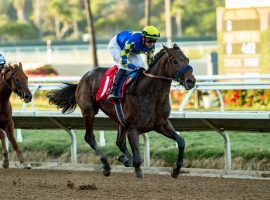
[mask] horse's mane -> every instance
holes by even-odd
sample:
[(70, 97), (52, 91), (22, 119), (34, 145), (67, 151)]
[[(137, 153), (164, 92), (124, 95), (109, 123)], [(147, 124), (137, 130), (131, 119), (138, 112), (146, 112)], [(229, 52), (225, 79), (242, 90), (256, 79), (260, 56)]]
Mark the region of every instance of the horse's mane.
[(154, 60), (153, 61), (149, 66), (148, 70), (150, 70), (157, 62), (163, 55), (165, 53), (165, 49), (162, 49), (154, 55)]

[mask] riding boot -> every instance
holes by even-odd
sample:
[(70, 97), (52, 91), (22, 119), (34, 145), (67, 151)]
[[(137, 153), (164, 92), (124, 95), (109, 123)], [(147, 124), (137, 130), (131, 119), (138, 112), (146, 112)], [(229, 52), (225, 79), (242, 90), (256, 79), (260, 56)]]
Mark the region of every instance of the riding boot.
[(113, 85), (110, 91), (110, 93), (108, 97), (109, 100), (114, 100), (120, 98), (121, 98), (120, 94), (118, 97), (118, 85), (119, 85), (122, 78), (125, 75), (126, 71), (127, 70), (119, 69), (114, 79)]

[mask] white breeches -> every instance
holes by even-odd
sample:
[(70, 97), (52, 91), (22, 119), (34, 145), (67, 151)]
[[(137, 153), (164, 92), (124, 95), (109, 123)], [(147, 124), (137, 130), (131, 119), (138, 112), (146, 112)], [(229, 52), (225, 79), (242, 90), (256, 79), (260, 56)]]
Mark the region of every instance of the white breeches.
[[(130, 71), (130, 69), (120, 64), (119, 61), (121, 56), (120, 55), (122, 50), (121, 49), (117, 42), (116, 37), (115, 35), (110, 41), (108, 47), (108, 49), (113, 58), (115, 62), (118, 67), (119, 68)], [(145, 64), (142, 58), (139, 54), (135, 54), (131, 53), (130, 54), (128, 58), (128, 62), (133, 64), (138, 67), (144, 67), (145, 69)]]

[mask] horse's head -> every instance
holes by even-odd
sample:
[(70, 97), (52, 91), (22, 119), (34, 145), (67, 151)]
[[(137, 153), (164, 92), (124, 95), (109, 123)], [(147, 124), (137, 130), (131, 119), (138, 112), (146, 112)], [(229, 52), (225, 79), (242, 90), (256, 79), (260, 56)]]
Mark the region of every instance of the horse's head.
[(192, 89), (195, 85), (196, 81), (195, 77), (193, 75), (193, 69), (189, 64), (189, 60), (184, 54), (179, 47), (175, 44), (174, 44), (173, 48), (167, 48), (167, 47), (163, 45), (164, 50), (165, 49), (170, 65), (167, 69), (168, 76), (171, 77), (176, 80), (188, 90)]
[(8, 64), (8, 65), (4, 72), (4, 78), (5, 82), (10, 89), (17, 94), (20, 98), (24, 100), (25, 103), (27, 103), (31, 101), (32, 97), (32, 95), (28, 87), (28, 78), (23, 71), (22, 64), (20, 63), (18, 64), (13, 64), (15, 65)]

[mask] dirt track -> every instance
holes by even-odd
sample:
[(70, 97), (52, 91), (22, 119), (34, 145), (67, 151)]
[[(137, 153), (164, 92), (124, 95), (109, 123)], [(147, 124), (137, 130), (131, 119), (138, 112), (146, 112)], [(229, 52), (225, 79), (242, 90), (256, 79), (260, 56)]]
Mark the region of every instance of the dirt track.
[(112, 173), (110, 177), (105, 177), (99, 172), (64, 171), (62, 170), (46, 170), (34, 169), (30, 170), (20, 169), (0, 169), (0, 199), (3, 200), (17, 199), (21, 200), (38, 199), (73, 199), (94, 199), (104, 199), (108, 200), (115, 199), (145, 200), (172, 199), (186, 199), (190, 200), (195, 199), (210, 199), (217, 200), (232, 199), (247, 200), (251, 199), (270, 200), (270, 180), (234, 179), (199, 177), (181, 176), (176, 180), (167, 175), (155, 175), (145, 174), (145, 178), (141, 180), (136, 179), (131, 173)]

